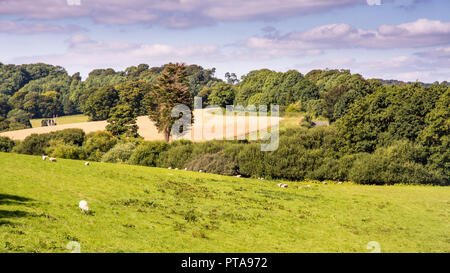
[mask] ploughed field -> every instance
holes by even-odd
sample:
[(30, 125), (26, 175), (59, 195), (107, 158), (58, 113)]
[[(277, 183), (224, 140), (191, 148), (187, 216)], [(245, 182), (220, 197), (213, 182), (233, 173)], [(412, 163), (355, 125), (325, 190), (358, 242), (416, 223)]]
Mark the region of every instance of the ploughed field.
[[(0, 252), (71, 252), (66, 248), (70, 241), (80, 245), (80, 252), (371, 252), (367, 248), (368, 243), (374, 241), (379, 243), (381, 252), (450, 252), (450, 188), (427, 186), (362, 186), (349, 183), (337, 184), (330, 182), (326, 185), (309, 181), (299, 182), (285, 182), (289, 188), (281, 188), (276, 185), (281, 181), (273, 181), (232, 177), (178, 170), (92, 162), (88, 167), (81, 161), (59, 159), (55, 162), (43, 161), (41, 157), (14, 154), (0, 153)], [(90, 214), (82, 213), (78, 207), (79, 200), (86, 200), (91, 210)]]

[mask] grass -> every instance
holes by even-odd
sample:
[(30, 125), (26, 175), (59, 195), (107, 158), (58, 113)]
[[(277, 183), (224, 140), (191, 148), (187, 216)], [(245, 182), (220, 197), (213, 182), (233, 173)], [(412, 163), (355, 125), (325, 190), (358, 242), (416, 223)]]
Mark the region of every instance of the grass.
[[(278, 181), (265, 181), (182, 171), (117, 164), (93, 163), (88, 167), (81, 161), (58, 159), (57, 163), (42, 161), (41, 157), (0, 153), (0, 252), (70, 252), (65, 248), (70, 241), (80, 242), (81, 252), (370, 252), (366, 248), (368, 241), (379, 241), (382, 252), (450, 252), (450, 226), (449, 222), (450, 188), (426, 186), (362, 186), (349, 183), (323, 185), (310, 182), (286, 182), (290, 188), (284, 189), (277, 187)], [(90, 215), (79, 212), (78, 202), (83, 199), (87, 200), (92, 210)]]
[[(88, 122), (89, 117), (81, 114), (79, 115), (74, 115), (64, 116), (56, 118), (56, 121), (57, 125), (69, 124), (78, 123)], [(35, 128), (42, 127), (41, 125), (41, 121), (45, 119), (33, 119), (29, 121), (31, 122), (32, 128)]]

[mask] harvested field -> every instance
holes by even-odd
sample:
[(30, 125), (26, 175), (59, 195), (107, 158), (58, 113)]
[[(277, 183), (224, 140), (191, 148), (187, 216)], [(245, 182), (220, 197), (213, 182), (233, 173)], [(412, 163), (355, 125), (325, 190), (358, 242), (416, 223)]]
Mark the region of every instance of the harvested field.
[[(194, 117), (195, 122), (191, 131), (191, 137), (185, 137), (183, 138), (198, 142), (219, 139), (234, 138), (238, 136), (244, 136), (248, 134), (279, 125), (280, 118), (276, 117), (260, 117), (252, 115), (247, 116), (239, 115), (233, 117), (221, 115), (213, 114), (210, 108), (208, 111), (204, 110), (195, 110)], [(88, 122), (68, 124), (46, 127), (41, 127), (0, 133), (0, 136), (5, 136), (15, 140), (23, 140), (28, 136), (32, 134), (42, 134), (72, 128), (77, 128), (81, 129), (87, 133), (104, 130), (107, 125), (107, 121), (97, 121), (93, 122)], [(146, 116), (142, 116), (137, 118), (137, 123), (139, 127), (139, 133), (144, 139), (149, 141), (154, 140), (164, 140), (164, 135), (158, 132), (152, 121)]]

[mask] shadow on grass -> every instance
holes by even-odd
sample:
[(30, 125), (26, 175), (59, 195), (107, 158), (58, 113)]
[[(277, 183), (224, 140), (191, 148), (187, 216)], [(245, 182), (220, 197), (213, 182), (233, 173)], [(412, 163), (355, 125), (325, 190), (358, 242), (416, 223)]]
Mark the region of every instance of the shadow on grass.
[[(0, 210), (0, 226), (7, 225), (13, 225), (15, 224), (5, 219), (17, 218), (26, 217), (30, 215), (29, 213), (24, 211), (18, 210)], [(0, 194), (0, 205), (22, 205), (26, 206), (30, 203), (27, 203), (34, 200), (29, 198), (14, 195), (2, 194)]]

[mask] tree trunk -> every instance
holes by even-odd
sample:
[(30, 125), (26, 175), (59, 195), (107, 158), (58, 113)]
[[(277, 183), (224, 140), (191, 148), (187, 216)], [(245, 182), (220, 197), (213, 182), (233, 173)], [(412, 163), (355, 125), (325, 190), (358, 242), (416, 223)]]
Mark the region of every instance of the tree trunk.
[(169, 142), (170, 138), (170, 130), (166, 130), (164, 133), (165, 141), (168, 142)]

